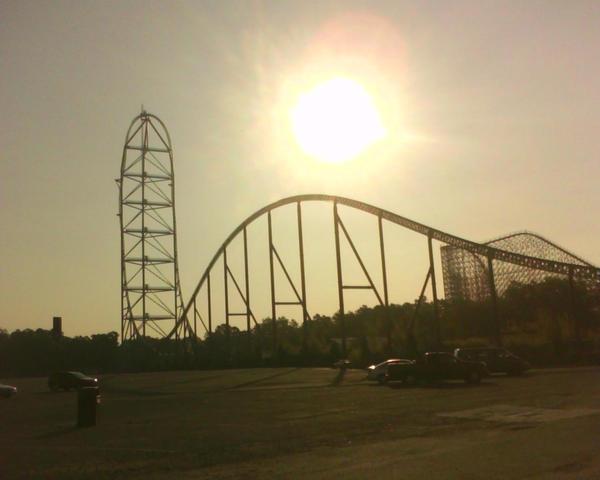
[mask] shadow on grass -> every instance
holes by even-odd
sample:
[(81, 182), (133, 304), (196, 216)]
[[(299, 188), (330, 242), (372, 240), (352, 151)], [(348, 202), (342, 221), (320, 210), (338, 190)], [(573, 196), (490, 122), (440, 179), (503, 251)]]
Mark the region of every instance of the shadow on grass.
[(176, 382), (173, 382), (173, 384), (181, 385), (190, 384), (195, 384), (212, 380), (216, 380), (222, 378), (223, 378), (223, 374), (215, 374), (217, 375), (206, 376), (194, 377), (184, 380), (180, 380)]
[(337, 386), (341, 384), (345, 376), (346, 370), (345, 368), (340, 368), (336, 376), (332, 381), (330, 385), (333, 386)]
[(228, 389), (235, 389), (259, 383), (263, 381), (268, 380), (289, 374), (300, 370), (300, 366), (289, 370), (286, 370), (282, 372), (278, 372), (271, 375), (267, 375), (267, 376), (241, 383), (227, 388)]
[[(103, 385), (100, 389), (101, 394), (107, 393), (116, 394), (120, 394), (138, 396), (166, 396), (171, 394), (171, 392), (162, 391), (156, 391), (138, 390), (130, 388), (124, 388), (108, 386)], [(78, 396), (78, 389), (71, 389), (69, 390), (48, 391), (34, 392), (36, 395), (45, 396), (60, 396), (69, 395)]]
[(459, 382), (450, 382), (424, 383), (426, 382), (412, 384), (408, 385), (400, 382), (393, 382), (388, 384), (388, 387), (394, 389), (414, 389), (418, 388), (422, 389), (445, 390), (457, 390), (477, 388), (497, 387), (496, 383), (484, 381), (478, 384)]
[(59, 437), (73, 432), (79, 429), (74, 425), (64, 425), (56, 430), (35, 436), (34, 438), (39, 439), (47, 439)]
[(172, 395), (172, 392), (162, 391), (153, 391), (141, 390), (122, 388), (116, 388), (108, 386), (101, 389), (101, 393), (121, 394), (128, 395), (146, 397), (152, 397), (165, 396)]

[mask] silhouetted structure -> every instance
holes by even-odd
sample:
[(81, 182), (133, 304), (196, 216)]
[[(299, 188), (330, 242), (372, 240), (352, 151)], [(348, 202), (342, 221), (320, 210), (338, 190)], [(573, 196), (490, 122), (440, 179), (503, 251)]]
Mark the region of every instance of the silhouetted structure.
[[(157, 117), (144, 111), (132, 121), (127, 133), (123, 151), (120, 177), (117, 181), (119, 186), (119, 213), (121, 233), (121, 266), (122, 304), (121, 337), (122, 341), (150, 335), (166, 336), (181, 315), (182, 301), (178, 272), (174, 190), (173, 154), (169, 134), (164, 125)], [(175, 328), (173, 334), (177, 338), (186, 333), (182, 328)], [(170, 324), (163, 329), (165, 323)]]
[[(327, 202), (333, 204), (333, 220), (339, 301), (340, 333), (342, 340), (342, 354), (346, 353), (344, 318), (344, 295), (346, 290), (357, 289), (371, 290), (379, 306), (388, 306), (387, 272), (384, 245), (383, 220), (399, 225), (426, 237), (429, 257), (429, 266), (417, 305), (417, 311), (429, 283), (432, 291), (434, 315), (439, 333), (438, 300), (432, 246), (432, 241), (436, 240), (448, 245), (443, 252), (446, 273), (454, 267), (453, 273), (444, 277), (452, 286), (450, 295), (457, 295), (463, 291), (476, 293), (479, 298), (492, 297), (493, 323), (496, 327), (495, 341), (501, 342), (497, 306), (497, 281), (503, 291), (510, 282), (512, 272), (535, 272), (542, 278), (547, 274), (562, 275), (598, 285), (598, 269), (557, 247), (566, 256), (553, 259), (534, 255), (539, 252), (516, 248), (512, 251), (504, 248), (512, 236), (482, 244), (467, 240), (441, 231), (387, 211), (356, 200), (336, 196), (313, 194), (285, 198), (264, 207), (247, 218), (231, 233), (216, 253), (200, 279), (178, 322), (179, 328), (185, 325), (197, 333), (200, 327), (210, 336), (216, 323), (212, 319), (211, 272), (218, 260), (222, 260), (225, 274), (224, 285), (225, 316), (222, 320), (228, 328), (231, 316), (242, 315), (247, 318), (247, 330), (251, 330), (251, 320), (257, 322), (250, 303), (248, 270), (247, 227), (262, 216), (267, 217), (272, 319), (277, 317), (277, 307), (281, 305), (297, 305), (302, 309), (304, 321), (309, 320), (306, 298), (301, 203), (315, 201)], [(381, 270), (372, 274), (367, 269), (338, 211), (340, 206), (350, 207), (374, 216), (379, 220), (377, 232), (380, 248)], [(296, 206), (298, 242), (299, 279), (294, 280), (278, 251), (273, 238), (272, 211), (290, 204)], [(364, 284), (349, 284), (344, 280), (340, 246), (343, 238), (352, 252), (364, 273)], [(243, 278), (237, 278), (230, 267), (227, 256), (227, 248), (238, 235), (243, 235)], [(286, 301), (278, 297), (274, 272), (275, 266), (283, 272), (284, 283), (294, 292), (295, 300)], [(230, 312), (230, 297), (234, 295), (243, 302), (244, 312)], [(207, 301), (208, 321), (201, 317), (197, 304), (201, 301)], [(272, 322), (272, 342), (277, 345), (277, 322)], [(381, 274), (380, 289), (372, 279)], [(473, 258), (473, 262), (463, 269), (466, 273), (459, 270)], [(202, 289), (206, 295), (199, 296)]]
[[(428, 285), (431, 290), (437, 340), (440, 344), (438, 299), (432, 240), (446, 244), (442, 249), (443, 273), (447, 298), (491, 299), (496, 341), (500, 343), (497, 297), (514, 280), (542, 279), (549, 274), (568, 276), (571, 286), (575, 278), (598, 286), (599, 269), (534, 234), (516, 234), (486, 243), (472, 242), (365, 203), (347, 198), (322, 194), (300, 195), (282, 199), (262, 208), (243, 221), (225, 240), (202, 275), (184, 309), (179, 282), (175, 217), (173, 155), (169, 135), (163, 123), (156, 116), (143, 112), (132, 121), (126, 137), (119, 182), (120, 202), (122, 293), (122, 341), (153, 335), (164, 338), (197, 337), (200, 332), (211, 336), (219, 325), (223, 325), (227, 343), (231, 336), (230, 319), (235, 316), (245, 317), (247, 337), (259, 323), (251, 305), (247, 227), (257, 219), (267, 217), (271, 312), (269, 333), (272, 351), (277, 353), (278, 307), (291, 305), (299, 307), (303, 324), (311, 319), (307, 304), (302, 208), (303, 203), (316, 201), (330, 203), (332, 208), (339, 309), (338, 314), (342, 356), (346, 354), (345, 291), (360, 289), (372, 291), (376, 305), (389, 308), (388, 284), (383, 225), (385, 221), (425, 236), (429, 263), (415, 312), (416, 318)], [(340, 207), (358, 210), (376, 218), (380, 263), (375, 273), (369, 271), (340, 214)], [(274, 239), (272, 211), (289, 205), (295, 206), (297, 229), (297, 258), (292, 260), (299, 268), (299, 275), (290, 275), (289, 260), (282, 257)], [(220, 258), (222, 262), (224, 316), (218, 321), (213, 320), (211, 272)], [(363, 284), (350, 283), (345, 279), (342, 250), (344, 244), (363, 272)], [(243, 242), (242, 264), (235, 275), (227, 255), (228, 246), (239, 236)], [(206, 316), (200, 313), (198, 302), (206, 302)], [(282, 298), (282, 290), (288, 291), (288, 298)], [(243, 307), (233, 309), (234, 301)], [(389, 347), (391, 330), (387, 334)], [(282, 289), (276, 284), (285, 283)], [(166, 330), (161, 326), (170, 324)]]
[(57, 338), (61, 337), (63, 333), (62, 330), (62, 317), (58, 317), (56, 316), (54, 317), (53, 318), (53, 322), (52, 335), (56, 338)]
[[(452, 245), (441, 246), (441, 255), (445, 298), (449, 300), (456, 299), (479, 301), (487, 300), (491, 295), (487, 257)], [(580, 258), (539, 235), (528, 232), (518, 232), (484, 243), (489, 246), (506, 251), (522, 255), (573, 265), (596, 268), (591, 264)], [(554, 272), (513, 263), (495, 260), (493, 269), (495, 289), (498, 295), (502, 295), (513, 282), (528, 284), (541, 281), (550, 276), (558, 276), (564, 278), (569, 275), (569, 271), (565, 272)], [(587, 282), (594, 282), (590, 277)]]

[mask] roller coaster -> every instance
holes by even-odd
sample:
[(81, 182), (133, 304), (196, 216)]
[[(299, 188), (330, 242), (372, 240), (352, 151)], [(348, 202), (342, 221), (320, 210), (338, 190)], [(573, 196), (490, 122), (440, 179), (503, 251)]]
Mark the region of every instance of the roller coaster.
[[(538, 281), (548, 275), (556, 275), (597, 287), (600, 283), (600, 269), (536, 234), (522, 232), (484, 243), (474, 242), (354, 199), (324, 194), (310, 194), (293, 196), (276, 201), (260, 209), (241, 222), (223, 242), (202, 274), (189, 300), (184, 304), (181, 293), (177, 255), (173, 153), (170, 138), (165, 126), (156, 116), (143, 112), (131, 122), (124, 145), (119, 185), (119, 213), (121, 232), (121, 339), (128, 340), (152, 333), (165, 338), (195, 338), (203, 333), (211, 334), (218, 323), (229, 326), (232, 317), (244, 317), (247, 330), (259, 323), (251, 301), (252, 280), (249, 274), (249, 257), (248, 226), (266, 218), (271, 319), (277, 319), (278, 308), (296, 305), (303, 321), (310, 320), (307, 300), (303, 206), (310, 202), (328, 203), (331, 207), (339, 313), (343, 328), (345, 293), (349, 290), (368, 290), (378, 305), (389, 306), (388, 269), (383, 222), (396, 225), (425, 237), (427, 246), (428, 268), (419, 299), (429, 285), (432, 294), (435, 315), (438, 320), (438, 292), (432, 240), (440, 242), (445, 296), (491, 300), (497, 326), (497, 298), (512, 281)], [(370, 271), (339, 212), (339, 206), (363, 212), (377, 220), (378, 272)], [(280, 210), (289, 215), (290, 206), (294, 206), (297, 241), (295, 264), (299, 265), (299, 275), (292, 274), (274, 240), (274, 212)], [(222, 265), (224, 314), (221, 319), (214, 319), (211, 276), (217, 264)], [(350, 284), (344, 277), (345, 266), (341, 255), (342, 241), (349, 248), (363, 275), (364, 284)], [(234, 273), (227, 251), (234, 241), (241, 241), (243, 248), (241, 274)], [(294, 298), (281, 299), (281, 281)], [(242, 307), (240, 312), (231, 307), (234, 295)], [(199, 305), (202, 301), (206, 314), (201, 314)], [(342, 347), (345, 352), (345, 334), (342, 333)], [(283, 274), (276, 277), (275, 269)]]

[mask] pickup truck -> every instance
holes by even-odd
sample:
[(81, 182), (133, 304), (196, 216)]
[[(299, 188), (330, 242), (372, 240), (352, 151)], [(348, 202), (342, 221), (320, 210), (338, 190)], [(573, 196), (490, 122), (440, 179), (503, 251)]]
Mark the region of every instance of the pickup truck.
[(482, 377), (489, 375), (485, 363), (473, 361), (467, 361), (459, 359), (450, 353), (442, 352), (428, 352), (422, 358), (407, 364), (393, 364), (388, 366), (387, 373), (387, 382), (400, 381), (407, 384), (413, 384), (419, 381), (435, 382), (446, 380), (462, 379), (469, 383), (479, 383)]

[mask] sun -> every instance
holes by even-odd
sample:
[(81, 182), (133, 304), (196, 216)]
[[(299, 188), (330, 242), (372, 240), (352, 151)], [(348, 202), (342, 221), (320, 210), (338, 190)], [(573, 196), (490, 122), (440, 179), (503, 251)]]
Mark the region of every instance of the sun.
[(297, 141), (302, 150), (310, 155), (329, 163), (340, 163), (357, 156), (373, 143), (385, 137), (386, 129), (382, 123), (370, 95), (359, 83), (346, 78), (334, 78), (316, 86), (300, 96), (297, 103), (290, 113), (293, 131)]

